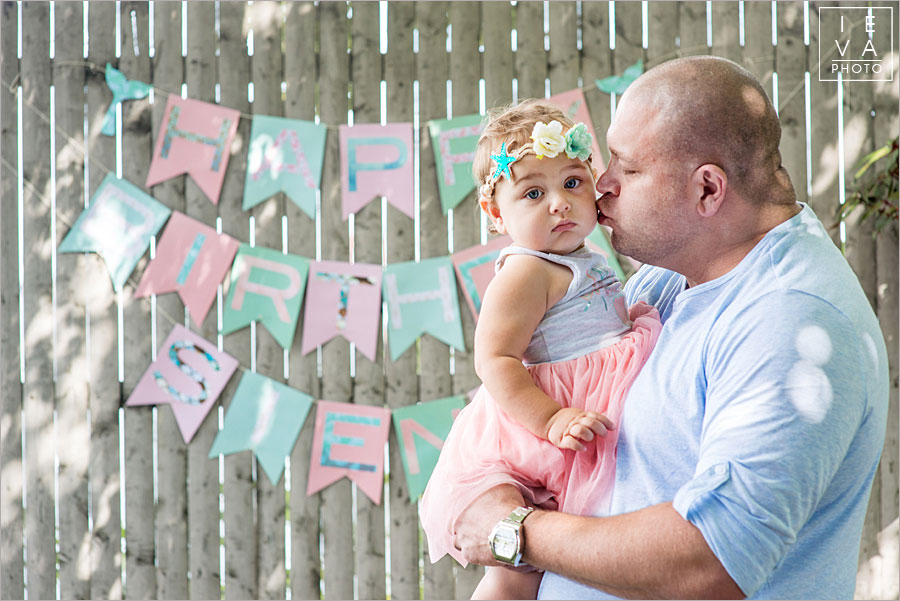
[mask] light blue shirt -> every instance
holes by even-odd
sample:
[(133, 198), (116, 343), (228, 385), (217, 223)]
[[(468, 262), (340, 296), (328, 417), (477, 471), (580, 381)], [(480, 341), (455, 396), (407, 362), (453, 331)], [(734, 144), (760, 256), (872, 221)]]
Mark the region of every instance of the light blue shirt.
[[(733, 270), (714, 280), (686, 290), (683, 275), (646, 265), (625, 286), (629, 305), (641, 299), (659, 307), (664, 324), (658, 344), (630, 391), (620, 426), (616, 480), (610, 513), (616, 515), (667, 501), (702, 533), (709, 546), (744, 593), (750, 598), (845, 599), (853, 598), (861, 533), (871, 486), (884, 441), (889, 393), (887, 354), (879, 324), (853, 272), (809, 207), (769, 232)], [(548, 573), (538, 596), (543, 599), (609, 598), (603, 592)]]

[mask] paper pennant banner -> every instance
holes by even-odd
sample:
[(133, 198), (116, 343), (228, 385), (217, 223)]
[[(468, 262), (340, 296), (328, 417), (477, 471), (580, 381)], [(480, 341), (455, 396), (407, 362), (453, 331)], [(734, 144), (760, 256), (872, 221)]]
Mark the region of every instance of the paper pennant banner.
[(245, 371), (225, 414), (223, 429), (217, 434), (209, 453), (209, 458), (247, 450), (253, 451), (273, 485), (277, 484), (284, 469), (285, 457), (289, 456), (313, 403), (312, 397), (290, 387), (256, 373)]
[(512, 242), (511, 237), (503, 235), (495, 238), (485, 245), (477, 245), (456, 253), (451, 256), (462, 290), (473, 316), (477, 320), (483, 296), (488, 284), (494, 276), (494, 263), (501, 250)]
[(217, 348), (215, 344), (208, 342), (177, 323), (160, 349), (156, 360), (151, 363), (126, 402), (127, 407), (157, 404), (170, 404), (185, 443), (189, 443), (205, 418), (238, 365), (237, 360)]
[(481, 115), (475, 114), (447, 120), (434, 120), (429, 123), (429, 127), (434, 153), (441, 204), (444, 214), (459, 204), (475, 187), (472, 171), (475, 150), (480, 133), (483, 128)]
[(305, 121), (268, 116), (253, 116), (248, 156), (242, 209), (246, 211), (281, 190), (311, 218), (315, 218), (316, 189), (320, 187), (327, 126)]
[(306, 295), (301, 350), (304, 355), (339, 334), (357, 345), (358, 350), (371, 360), (375, 361), (381, 304), (382, 267), (378, 265), (324, 261), (310, 263)]
[(383, 487), (384, 451), (390, 426), (390, 410), (378, 407), (325, 401), (318, 401), (307, 491), (307, 495), (311, 495), (346, 476), (352, 481), (376, 504), (380, 504)]
[(392, 414), (394, 428), (401, 451), (401, 456), (409, 490), (410, 499), (414, 502), (424, 491), (439, 457), (440, 451), (449, 433), (456, 415), (465, 405), (465, 397), (461, 395), (424, 403), (395, 409)]
[(160, 127), (145, 186), (149, 187), (175, 176), (186, 173), (191, 176), (213, 204), (217, 204), (230, 154), (231, 143), (237, 129), (240, 111), (192, 99), (183, 99), (176, 94), (170, 94)]
[(135, 292), (135, 297), (140, 297), (177, 291), (196, 323), (202, 324), (208, 311), (216, 297), (218, 285), (222, 282), (240, 243), (226, 234), (217, 234), (216, 230), (182, 213), (174, 212), (171, 217), (157, 246), (156, 256), (148, 265)]
[(258, 320), (265, 326), (283, 348), (291, 348), (305, 288), (309, 263), (309, 259), (297, 255), (287, 254), (271, 249), (241, 244), (231, 270), (229, 289), (224, 309), (222, 333), (227, 334), (249, 325), (251, 321)]
[(626, 278), (624, 272), (608, 239), (607, 233), (599, 224), (592, 233), (588, 236), (587, 241), (588, 247), (594, 251), (604, 255), (608, 264), (616, 273), (620, 281), (624, 283)]
[(91, 199), (90, 206), (83, 211), (58, 247), (58, 252), (95, 252), (101, 255), (107, 266), (115, 290), (120, 290), (149, 246), (151, 238), (157, 233), (171, 213), (169, 209), (131, 183), (108, 173)]
[(576, 123), (581, 122), (586, 125), (593, 138), (592, 147), (592, 158), (591, 163), (599, 172), (603, 171), (605, 167), (600, 149), (598, 137), (594, 129), (586, 100), (583, 91), (579, 88), (556, 94), (548, 98), (549, 102), (557, 107)]
[(352, 213), (356, 213), (377, 196), (385, 196), (389, 202), (409, 217), (414, 218), (413, 126), (409, 123), (395, 123), (382, 126), (377, 124), (342, 125), (339, 130), (341, 155), (342, 199), (342, 212), (344, 220)]
[(643, 63), (639, 60), (638, 62), (626, 68), (622, 75), (611, 76), (600, 80), (596, 80), (596, 85), (600, 90), (609, 94), (614, 93), (618, 95), (623, 94), (627, 87), (643, 73)]
[(384, 270), (384, 296), (388, 313), (388, 337), (392, 360), (396, 360), (421, 334), (426, 332), (447, 344), (463, 351), (465, 347), (459, 311), (458, 299), (452, 264), (449, 257), (436, 257), (418, 262), (407, 262), (387, 265)]
[(136, 80), (128, 80), (124, 74), (107, 62), (105, 72), (106, 83), (113, 95), (112, 101), (104, 117), (101, 133), (108, 136), (115, 136), (116, 112), (116, 106), (125, 100), (140, 99), (146, 97), (152, 89), (152, 85)]

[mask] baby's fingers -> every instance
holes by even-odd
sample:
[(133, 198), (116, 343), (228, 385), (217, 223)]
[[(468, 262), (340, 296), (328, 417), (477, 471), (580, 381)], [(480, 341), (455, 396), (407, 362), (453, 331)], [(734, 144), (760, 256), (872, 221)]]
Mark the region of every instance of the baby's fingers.
[(577, 439), (570, 434), (566, 434), (560, 442), (559, 447), (565, 449), (576, 451), (582, 451), (587, 448)]

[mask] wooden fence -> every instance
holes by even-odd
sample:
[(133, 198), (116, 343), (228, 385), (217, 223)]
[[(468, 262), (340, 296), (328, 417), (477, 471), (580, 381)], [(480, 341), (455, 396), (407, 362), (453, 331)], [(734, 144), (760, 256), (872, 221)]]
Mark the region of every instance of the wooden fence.
[[(169, 409), (119, 409), (174, 323), (184, 323), (251, 368), (318, 398), (394, 408), (466, 392), (477, 385), (470, 352), (455, 352), (427, 335), (397, 360), (370, 361), (341, 339), (301, 357), (298, 341), (286, 355), (263, 327), (218, 338), (215, 316), (195, 324), (175, 294), (134, 300), (134, 284), (148, 262), (145, 256), (122, 295), (114, 295), (104, 265), (95, 255), (55, 253), (57, 246), (107, 172), (144, 183), (167, 92), (179, 93), (253, 114), (275, 115), (337, 124), (353, 123), (414, 121), (418, 129), (417, 219), (411, 220), (388, 204), (371, 203), (347, 223), (341, 219), (337, 136), (329, 130), (318, 219), (312, 220), (281, 194), (247, 213), (240, 209), (250, 120), (241, 119), (219, 205), (211, 204), (191, 179), (179, 176), (149, 190), (167, 205), (248, 242), (253, 227), (256, 244), (326, 260), (392, 263), (447, 254), (482, 241), (481, 227), (471, 201), (446, 216), (441, 212), (426, 121), (472, 113), (513, 100), (584, 87), (596, 130), (602, 134), (610, 122), (611, 98), (594, 87), (595, 79), (620, 73), (641, 58), (648, 67), (681, 54), (717, 54), (741, 62), (757, 75), (776, 101), (784, 130), (782, 152), (800, 197), (829, 222), (858, 159), (898, 132), (896, 66), (893, 83), (818, 82), (818, 3), (786, 2), (339, 2), (2, 2), (2, 193), (0, 270), (2, 299), (2, 533), (0, 585), (7, 598), (156, 598), (468, 598), (482, 572), (458, 567), (447, 557), (433, 566), (422, 547), (415, 502), (410, 502), (394, 434), (389, 441), (389, 481), (382, 505), (374, 505), (345, 479), (310, 497), (304, 495), (312, 435), (309, 419), (277, 487), (260, 475), (249, 452), (210, 461), (206, 456), (219, 425), (214, 416), (207, 419), (190, 445), (184, 444)], [(891, 406), (884, 458), (876, 477), (860, 555), (858, 598), (898, 598), (898, 300), (897, 223), (878, 237), (854, 215), (835, 233), (881, 320), (891, 359)], [(111, 98), (101, 71), (106, 62), (156, 88), (154, 98), (123, 104), (117, 137), (100, 136), (100, 123)], [(463, 310), (466, 345), (471, 351), (473, 322)], [(238, 378), (222, 394), (227, 405)], [(896, 46), (877, 50), (898, 59)]]

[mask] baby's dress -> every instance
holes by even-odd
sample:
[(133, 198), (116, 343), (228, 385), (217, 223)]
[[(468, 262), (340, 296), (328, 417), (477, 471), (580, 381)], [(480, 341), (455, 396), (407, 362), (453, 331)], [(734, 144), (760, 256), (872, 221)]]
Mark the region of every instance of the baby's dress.
[[(449, 553), (463, 565), (467, 564), (453, 544), (453, 526), (460, 513), (481, 494), (500, 484), (515, 484), (529, 504), (585, 515), (601, 513), (607, 508), (614, 480), (617, 429), (596, 438), (582, 451), (563, 450), (538, 437), (508, 416), (481, 385), (471, 403), (458, 414), (424, 494), (420, 508), (420, 518), (427, 537), (432, 563)], [(620, 283), (602, 255), (583, 247), (567, 255), (548, 254), (512, 245), (502, 250), (495, 267), (498, 271), (509, 254), (529, 254), (571, 268), (573, 279), (564, 297), (547, 311), (534, 333), (522, 359), (538, 387), (564, 407), (571, 407), (603, 413), (618, 425), (626, 393), (653, 348), (661, 327), (657, 310), (643, 303), (632, 306), (629, 316)]]

